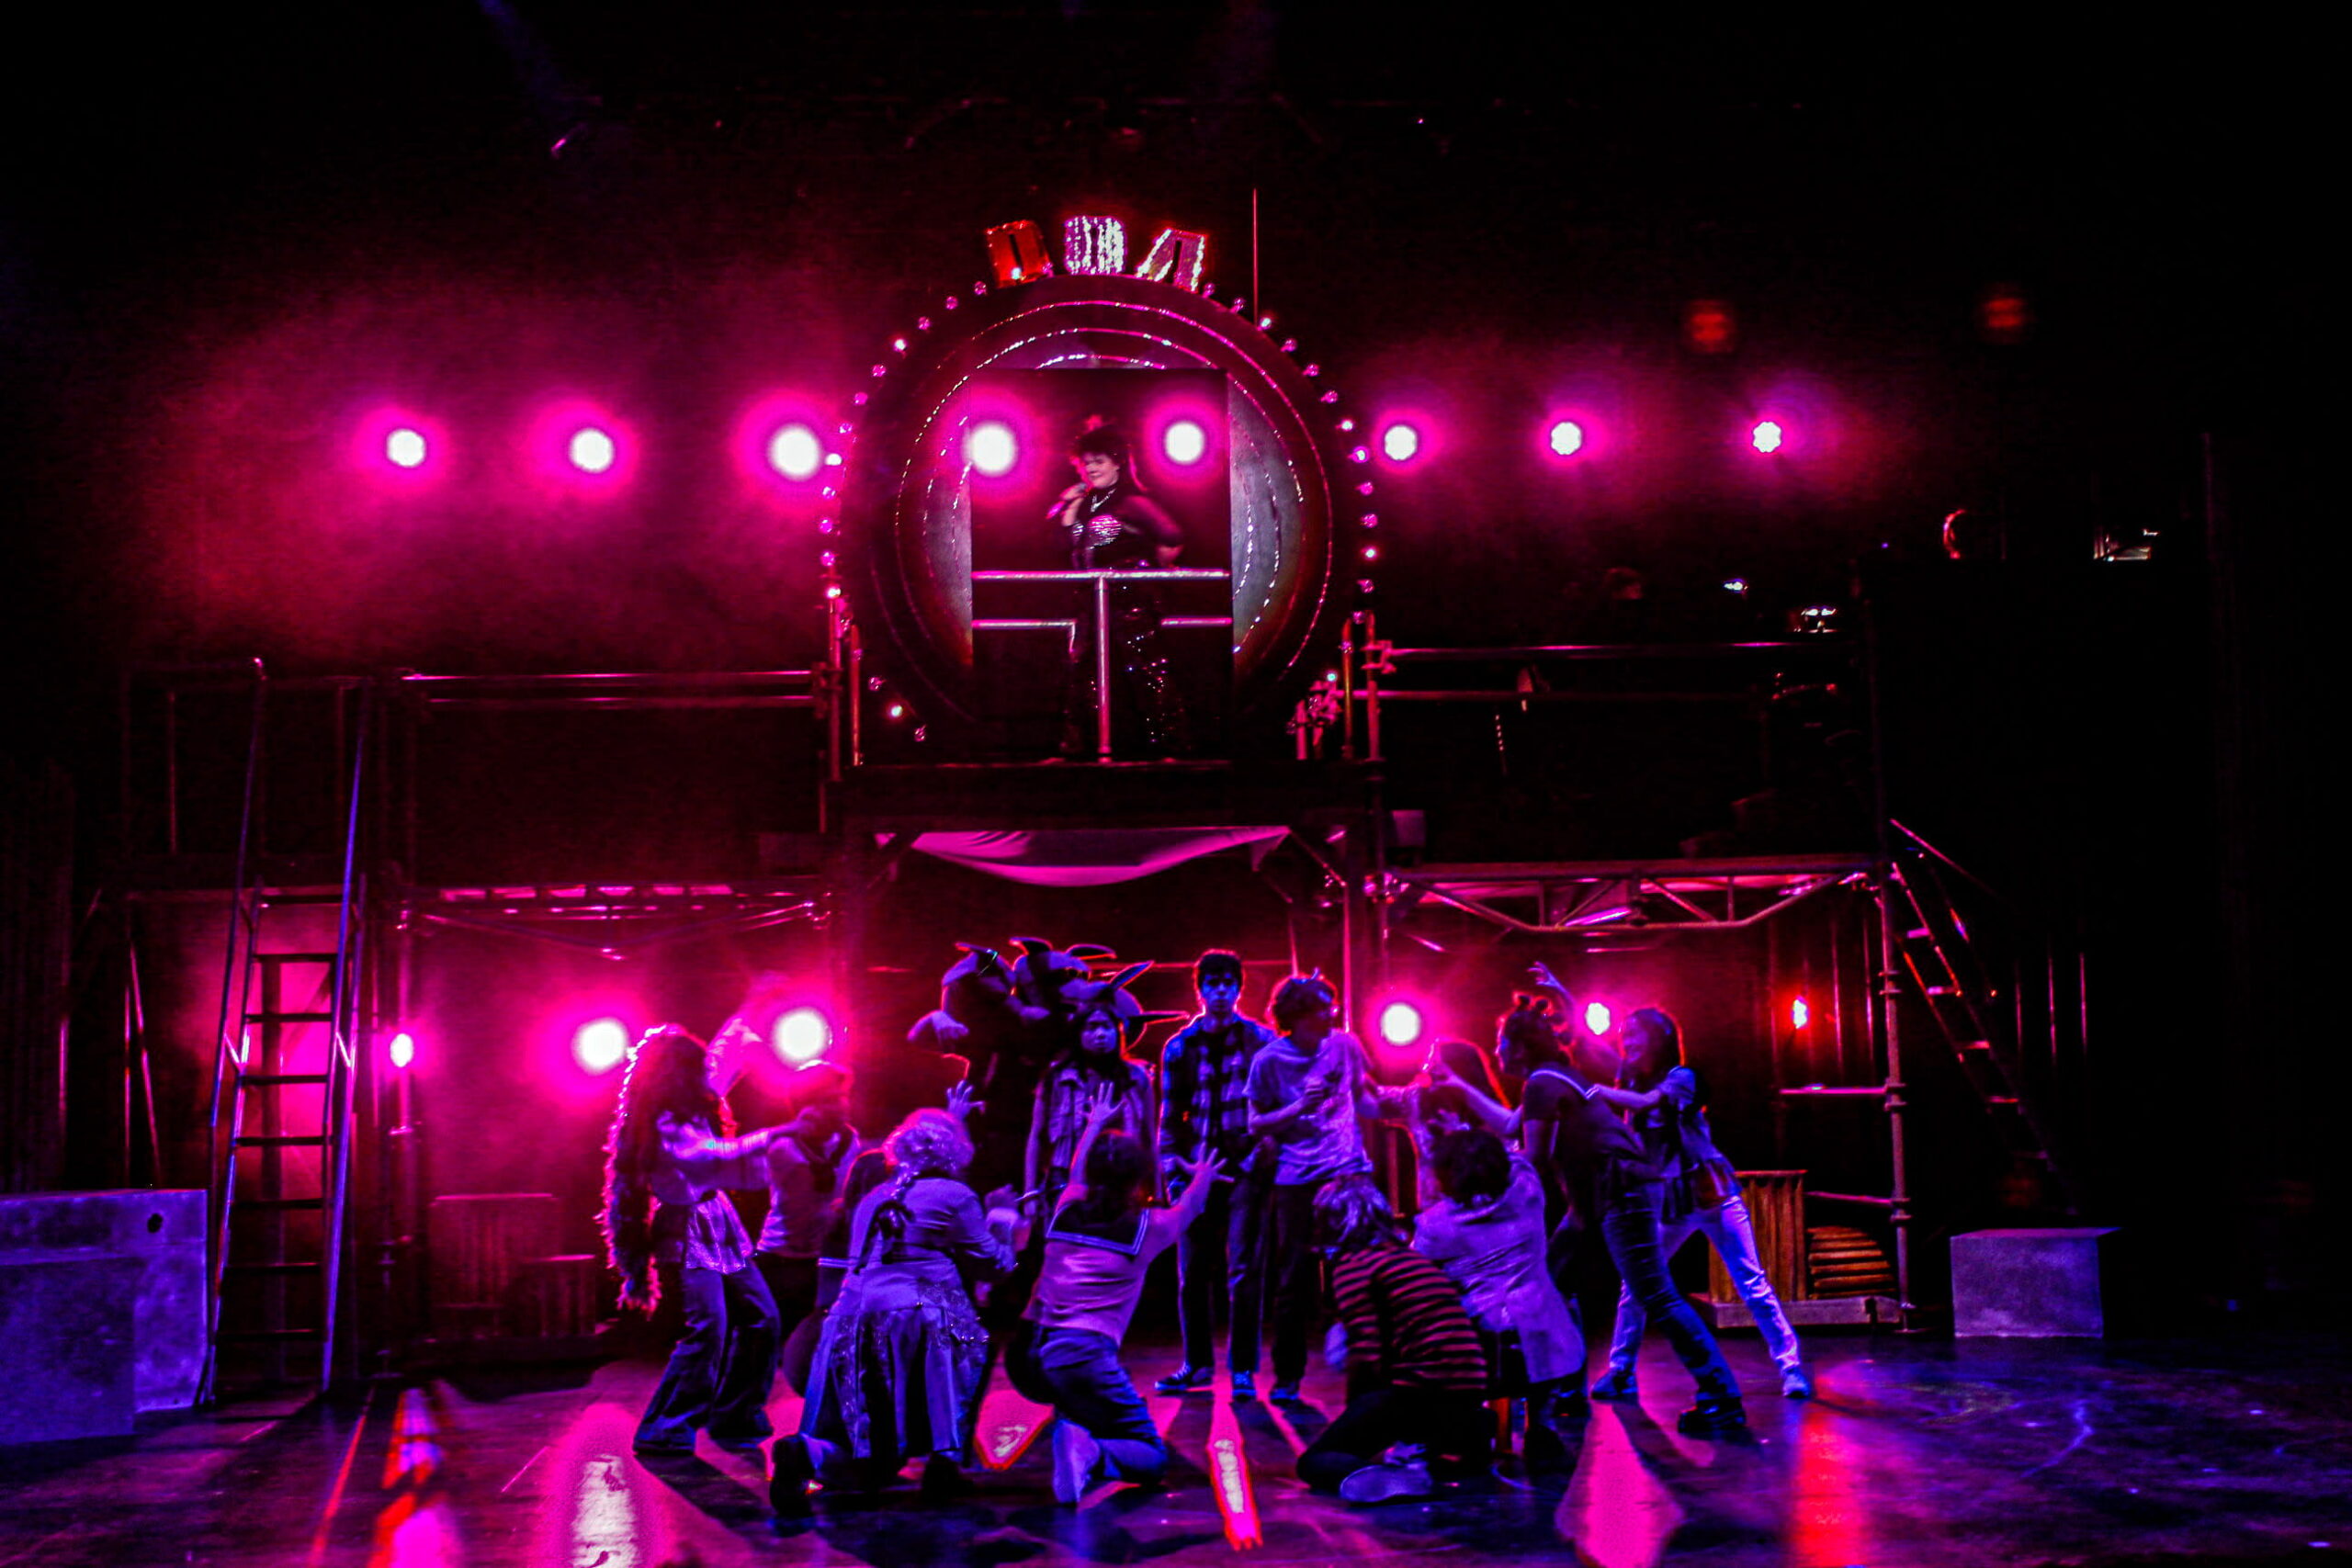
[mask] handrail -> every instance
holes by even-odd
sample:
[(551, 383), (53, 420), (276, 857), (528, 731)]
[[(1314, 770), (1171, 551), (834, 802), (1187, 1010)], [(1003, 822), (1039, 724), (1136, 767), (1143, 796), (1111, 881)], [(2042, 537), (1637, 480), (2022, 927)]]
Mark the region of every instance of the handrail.
[(1814, 637), (1798, 640), (1774, 640), (1720, 643), (1607, 643), (1453, 648), (1390, 648), (1385, 656), (1393, 662), (1491, 662), (1521, 660), (1615, 660), (1701, 658), (1816, 650), (1842, 645), (1840, 638)]
[(1928, 841), (1920, 834), (1890, 816), (1888, 819), (1889, 826), (1921, 851), (1964, 879), (2007, 909), (2015, 912), (2015, 907), (2007, 896)]

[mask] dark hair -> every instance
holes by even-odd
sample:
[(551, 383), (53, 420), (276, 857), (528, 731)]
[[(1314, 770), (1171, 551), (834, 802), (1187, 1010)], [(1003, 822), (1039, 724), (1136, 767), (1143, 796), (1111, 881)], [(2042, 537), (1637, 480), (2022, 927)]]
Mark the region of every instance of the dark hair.
[(1073, 459), (1090, 456), (1108, 457), (1116, 462), (1124, 476), (1132, 481), (1134, 476), (1130, 443), (1118, 425), (1107, 420), (1093, 419), (1073, 441), (1069, 450)]
[(1414, 1089), (1414, 1107), (1421, 1120), (1426, 1122), (1442, 1111), (1465, 1122), (1471, 1120), (1471, 1103), (1464, 1089), (1453, 1084), (1429, 1084)]
[(1225, 977), (1238, 983), (1244, 979), (1244, 965), (1238, 954), (1229, 950), (1213, 949), (1202, 953), (1193, 964), (1193, 976), (1196, 988), (1213, 978)]
[(1353, 1175), (1335, 1178), (1322, 1185), (1312, 1204), (1317, 1243), (1338, 1253), (1347, 1253), (1396, 1243), (1394, 1214), (1382, 1192), (1368, 1176)]
[(1657, 1008), (1642, 1008), (1628, 1016), (1623, 1032), (1631, 1035), (1636, 1026), (1653, 1043), (1623, 1065), (1634, 1087), (1644, 1090), (1656, 1085), (1675, 1066), (1685, 1061), (1679, 1026), (1669, 1014)]
[(650, 1030), (631, 1052), (605, 1148), (606, 1157), (600, 1225), (605, 1241), (608, 1265), (622, 1278), (624, 1297), (651, 1304), (658, 1297), (658, 1281), (651, 1268), (651, 1177), (661, 1145), (658, 1120), (665, 1113), (680, 1122), (699, 1120), (720, 1136), (731, 1136), (736, 1126), (725, 1100), (709, 1087), (707, 1052), (704, 1042), (678, 1024), (665, 1023)]
[(1318, 975), (1295, 975), (1285, 979), (1276, 989), (1272, 999), (1270, 1010), (1277, 1030), (1288, 1034), (1299, 1020), (1317, 1010), (1335, 1009), (1338, 996), (1334, 988)]
[(1430, 1053), (1442, 1066), (1469, 1086), (1498, 1100), (1503, 1098), (1499, 1078), (1488, 1053), (1471, 1041), (1447, 1037), (1437, 1042)]
[(1151, 1177), (1150, 1155), (1141, 1141), (1123, 1132), (1106, 1131), (1099, 1134), (1089, 1152), (1082, 1174), (1084, 1195), (1069, 1205), (1069, 1213), (1077, 1224), (1090, 1230), (1107, 1229), (1132, 1216), (1140, 1208), (1141, 1190)]
[(1474, 1129), (1445, 1134), (1436, 1140), (1430, 1156), (1432, 1175), (1445, 1195), (1460, 1204), (1498, 1199), (1510, 1186), (1512, 1169), (1508, 1151), (1500, 1139), (1486, 1130)]
[(1517, 1045), (1538, 1066), (1560, 1060), (1564, 1054), (1548, 999), (1523, 994), (1515, 996), (1511, 1010), (1498, 1021), (1498, 1049)]

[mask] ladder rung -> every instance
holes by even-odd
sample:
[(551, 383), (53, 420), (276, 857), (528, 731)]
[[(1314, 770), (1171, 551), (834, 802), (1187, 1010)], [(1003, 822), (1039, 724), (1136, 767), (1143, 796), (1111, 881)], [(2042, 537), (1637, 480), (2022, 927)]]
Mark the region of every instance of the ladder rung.
[(2020, 1102), (2018, 1097), (2010, 1096), (1993, 1095), (1984, 1097), (1987, 1104), (1996, 1106), (2005, 1106), (2013, 1107), (2018, 1106)]
[(335, 1016), (332, 1011), (304, 1011), (254, 1012), (243, 1014), (246, 1024), (285, 1024), (332, 1023)]
[(232, 1209), (255, 1209), (293, 1211), (305, 1210), (323, 1210), (324, 1199), (319, 1196), (311, 1197), (239, 1198), (232, 1201)]
[(252, 961), (257, 963), (294, 964), (298, 963), (321, 964), (336, 962), (341, 955), (331, 950), (321, 952), (266, 952), (250, 953)]
[(1954, 986), (1939, 986), (1930, 985), (1924, 987), (1925, 994), (1931, 998), (1962, 996), (1962, 988)]
[(229, 1263), (226, 1271), (232, 1274), (271, 1275), (294, 1275), (318, 1272), (322, 1266), (317, 1261), (293, 1261), (275, 1263)]
[(293, 906), (339, 904), (344, 900), (341, 891), (303, 893), (263, 890), (259, 899), (264, 906), (279, 905)]
[(327, 1074), (241, 1074), (241, 1081), (248, 1087), (279, 1087), (292, 1085), (324, 1085), (328, 1080)]
[(259, 1135), (240, 1135), (232, 1140), (233, 1145), (239, 1147), (271, 1147), (323, 1146), (328, 1141), (324, 1134), (263, 1134)]
[(1930, 929), (1926, 927), (1919, 927), (1905, 931), (1905, 940), (1914, 942), (1931, 941), (1933, 934)]

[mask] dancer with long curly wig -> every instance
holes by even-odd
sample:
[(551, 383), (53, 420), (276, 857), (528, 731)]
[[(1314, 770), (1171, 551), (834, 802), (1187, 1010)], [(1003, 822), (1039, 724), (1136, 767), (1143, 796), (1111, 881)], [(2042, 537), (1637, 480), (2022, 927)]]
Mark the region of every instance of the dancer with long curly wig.
[(635, 1449), (647, 1455), (690, 1455), (697, 1428), (706, 1427), (721, 1447), (750, 1451), (773, 1433), (764, 1410), (779, 1351), (778, 1316), (767, 1285), (752, 1262), (752, 1244), (726, 1190), (765, 1187), (766, 1152), (781, 1130), (764, 1129), (739, 1137), (724, 1094), (741, 1070), (733, 1063), (736, 1048), (754, 1037), (737, 1018), (708, 1045), (675, 1022), (652, 1028), (633, 1050), (607, 1142), (602, 1223), (611, 1265), (620, 1277), (622, 1308), (650, 1314), (668, 1282), (681, 1300), (685, 1325), (636, 1432)]

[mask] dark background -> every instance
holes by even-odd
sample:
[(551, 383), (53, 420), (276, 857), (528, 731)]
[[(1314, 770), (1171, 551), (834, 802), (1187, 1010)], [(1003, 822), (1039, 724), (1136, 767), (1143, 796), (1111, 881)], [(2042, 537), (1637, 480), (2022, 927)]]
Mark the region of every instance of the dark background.
[[(2184, 1303), (2315, 1302), (2341, 1202), (2320, 933), (2293, 891), (2329, 879), (2312, 741), (2325, 726), (2317, 405), (2332, 367), (2338, 290), (2303, 238), (2326, 209), (2306, 43), (2246, 22), (2071, 32), (1989, 13), (1834, 24), (1762, 14), (1725, 25), (1572, 10), (1529, 27), (1476, 12), (1407, 17), (1314, 6), (556, 6), (482, 3), (56, 17), (0, 65), (0, 546), (12, 959), (39, 948), (45, 888), (70, 875), (75, 909), (106, 882), (116, 814), (113, 682), (130, 662), (264, 656), (280, 671), (779, 668), (818, 653), (816, 496), (768, 487), (728, 457), (743, 409), (780, 389), (838, 409), (890, 337), (982, 274), (985, 225), (1091, 211), (1208, 231), (1220, 291), (1251, 292), (1365, 416), (1409, 410), (1432, 430), (1429, 460), (1381, 477), (1383, 630), (1413, 644), (1749, 634), (1874, 583), (1896, 812), (2028, 904), (2080, 912), (2093, 952), (2104, 1189), (2134, 1224), (2178, 1242)], [(508, 863), (738, 866), (761, 832), (806, 827), (806, 742), (782, 731), (746, 742), (657, 722), (627, 743), (515, 722), (457, 744), (431, 846), (448, 879)], [(1657, 726), (1563, 731), (1536, 779), (1501, 777), (1494, 735), (1430, 736), (1407, 793), (1442, 836), (1513, 814), (1603, 852), (1654, 853), (1729, 824), (1740, 741)], [(596, 499), (547, 492), (510, 456), (536, 408), (559, 393), (609, 404), (641, 446), (631, 484)], [(356, 422), (388, 400), (424, 408), (448, 430), (449, 466), (424, 490), (373, 484), (347, 460)], [(1795, 404), (1818, 442), (1765, 468), (1736, 444), (1757, 409)], [(1573, 405), (1600, 432), (1590, 464), (1559, 468), (1535, 445), (1552, 414)], [(1936, 530), (1955, 506), (1988, 522), (2005, 561), (1945, 562)], [(1732, 305), (1733, 351), (1694, 354), (1680, 323), (1696, 299)], [(2005, 287), (2030, 303), (2022, 342), (1987, 341), (1978, 302)], [(940, 912), (908, 928), (910, 974), (933, 968), (956, 935)], [(40, 1055), (44, 1000), (15, 996), (7, 1049)], [(90, 1138), (72, 1137), (68, 1179), (107, 1180)], [(1122, 906), (1142, 922), (1188, 892), (1179, 879)], [(1637, 607), (1602, 592), (1612, 567), (1642, 575)], [(2148, 559), (2092, 564), (2098, 540), (2146, 547)], [(1079, 901), (1057, 936), (1116, 917)]]

